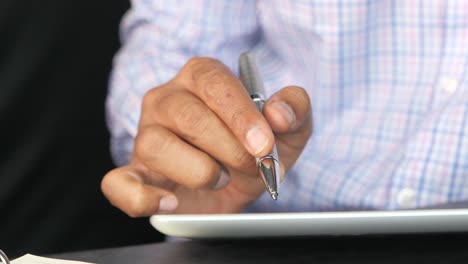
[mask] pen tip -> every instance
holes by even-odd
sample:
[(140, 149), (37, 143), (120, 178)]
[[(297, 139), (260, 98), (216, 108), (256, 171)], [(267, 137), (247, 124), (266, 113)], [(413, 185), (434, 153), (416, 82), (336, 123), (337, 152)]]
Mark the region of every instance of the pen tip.
[(277, 200), (278, 196), (278, 193), (274, 192), (270, 193), (270, 194), (273, 200)]

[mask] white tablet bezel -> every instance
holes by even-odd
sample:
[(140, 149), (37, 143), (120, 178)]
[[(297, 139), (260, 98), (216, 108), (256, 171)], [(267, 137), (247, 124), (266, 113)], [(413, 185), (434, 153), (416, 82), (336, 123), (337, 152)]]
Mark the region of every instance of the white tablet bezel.
[(327, 235), (351, 235), (382, 234), (447, 232), (468, 231), (468, 209), (432, 209), (430, 210), (375, 211), (329, 212), (297, 213), (268, 213), (234, 214), (184, 215), (155, 215), (150, 218), (150, 223), (160, 232), (169, 236), (204, 239), (209, 238), (238, 238), (261, 237), (302, 236)]

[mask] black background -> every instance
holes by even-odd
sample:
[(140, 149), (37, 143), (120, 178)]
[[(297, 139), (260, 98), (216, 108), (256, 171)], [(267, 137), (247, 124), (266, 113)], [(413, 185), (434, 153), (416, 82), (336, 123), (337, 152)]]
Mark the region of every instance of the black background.
[(109, 137), (105, 123), (104, 105), (112, 59), (118, 48), (118, 26), (122, 16), (130, 5), (124, 0), (41, 0), (0, 0), (0, 7), (0, 248), (12, 257), (28, 253), (42, 254), (159, 241), (162, 237), (148, 223), (148, 219), (131, 219), (110, 205), (100, 192), (100, 181), (105, 172), (113, 167), (109, 151)]

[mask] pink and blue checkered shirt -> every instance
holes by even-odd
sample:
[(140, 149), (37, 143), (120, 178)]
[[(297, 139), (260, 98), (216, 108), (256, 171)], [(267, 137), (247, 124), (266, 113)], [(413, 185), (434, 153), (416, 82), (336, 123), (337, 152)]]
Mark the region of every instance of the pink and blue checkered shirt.
[(410, 1), (364, 0), (300, 0), (296, 1), (276, 0), (218, 0), (176, 1), (134, 0), (122, 23), (122, 35), (123, 46), (115, 58), (107, 104), (109, 125), (112, 132), (112, 150), (117, 164), (125, 164), (130, 158), (137, 129), (142, 97), (146, 91), (171, 79), (188, 59), (194, 56), (208, 56), (218, 58), (236, 72), (238, 56), (243, 51), (252, 50), (256, 55), (267, 90), (270, 95), (283, 86), (300, 85), (308, 90), (313, 104), (314, 132), (301, 157), (290, 171), (280, 190), (280, 199), (275, 203), (266, 194), (250, 207), (250, 211), (310, 211), (364, 209), (394, 209), (420, 207), (468, 199), (468, 1), (452, 0), (414, 0)]

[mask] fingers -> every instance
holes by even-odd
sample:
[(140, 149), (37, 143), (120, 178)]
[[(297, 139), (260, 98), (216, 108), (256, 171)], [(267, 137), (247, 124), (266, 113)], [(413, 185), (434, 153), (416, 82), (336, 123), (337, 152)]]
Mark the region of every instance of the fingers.
[(187, 91), (171, 91), (154, 99), (153, 110), (156, 114), (152, 121), (168, 129), (181, 138), (205, 152), (225, 166), (232, 168), (251, 174), (255, 174), (255, 159), (241, 144), (222, 120), (197, 97)]
[(135, 217), (152, 215), (156, 213), (168, 213), (174, 211), (178, 205), (178, 200), (172, 193), (154, 186), (145, 184), (143, 178), (135, 168), (131, 166), (125, 166), (113, 170), (106, 174), (101, 183), (101, 187), (102, 191), (109, 201), (115, 206), (119, 208), (130, 216)]
[[(269, 152), (267, 147), (258, 152), (249, 147), (249, 142), (260, 143), (264, 134), (261, 130), (267, 131), (270, 135), (265, 138), (270, 146), (275, 140), (272, 135), (272, 129), (281, 134), (276, 140), (286, 142), (278, 145), (278, 150), (286, 154), (292, 162), (285, 161), (286, 168), (295, 160), (309, 136), (311, 129), (309, 98), (304, 90), (298, 87), (288, 87), (275, 94), (265, 105), (264, 113), (268, 122), (256, 108), (239, 80), (220, 62), (212, 59), (198, 58), (190, 61), (174, 80), (147, 93), (144, 99), (139, 135), (145, 126), (158, 130), (146, 134), (153, 134), (154, 140), (151, 135), (142, 141), (137, 138), (137, 142), (150, 142), (136, 145), (136, 154), (149, 169), (165, 176), (171, 180), (191, 188), (207, 188), (219, 182), (221, 171), (218, 163), (249, 175), (256, 175), (255, 161), (250, 154), (255, 153), (260, 156)], [(180, 153), (186, 153), (187, 167), (178, 163)], [(191, 168), (199, 172), (186, 172)], [(167, 147), (169, 151), (161, 151)], [(152, 126), (158, 124), (159, 128)]]
[(179, 82), (184, 87), (198, 97), (227, 125), (234, 135), (252, 155), (259, 157), (271, 152), (273, 147), (274, 137), (270, 127), (262, 115), (255, 107), (243, 85), (233, 73), (223, 64), (216, 60), (208, 58), (194, 58), (187, 63), (175, 79), (175, 82)]
[[(151, 172), (161, 175), (169, 180), (193, 189), (207, 189), (224, 186), (219, 186), (218, 182), (223, 184), (227, 183), (226, 177), (228, 177), (227, 173), (223, 171), (218, 163), (206, 153), (195, 148), (181, 139), (166, 128), (155, 124), (150, 126), (141, 127), (135, 141), (135, 145), (134, 158), (143, 164)], [(149, 173), (145, 173), (148, 182), (156, 182), (161, 186), (162, 184), (160, 179), (156, 179)]]
[[(273, 143), (276, 141), (282, 165), (282, 175), (297, 159), (311, 133), (312, 127), (310, 104), (308, 96), (301, 87), (288, 87), (275, 94), (266, 102), (263, 114), (258, 111), (240, 81), (220, 61), (204, 58), (196, 58), (187, 63), (175, 78), (168, 83), (149, 91), (143, 98), (142, 111), (131, 164), (111, 171), (104, 178), (101, 184), (102, 190), (111, 203), (131, 216), (143, 216), (167, 212), (175, 213), (192, 212), (237, 212), (259, 196), (264, 189), (261, 179), (257, 175), (254, 156), (260, 157), (272, 151)], [(224, 188), (214, 192), (213, 188)], [(272, 134), (276, 131), (276, 140)]]

